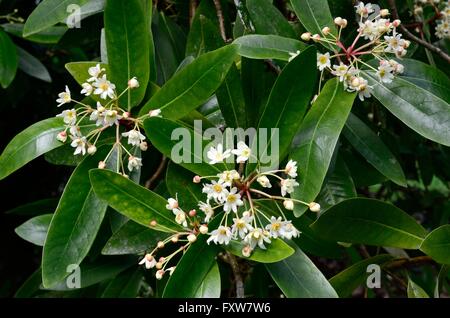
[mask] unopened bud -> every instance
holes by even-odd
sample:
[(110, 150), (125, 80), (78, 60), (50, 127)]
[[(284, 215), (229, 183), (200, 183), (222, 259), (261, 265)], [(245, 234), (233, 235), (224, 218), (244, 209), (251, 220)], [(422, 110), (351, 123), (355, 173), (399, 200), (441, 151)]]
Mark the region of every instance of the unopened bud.
[(341, 26), (343, 19), (340, 17), (336, 17), (334, 20), (334, 22), (337, 26)]
[(124, 112), (122, 116), (124, 116), (122, 117), (126, 119), (130, 117), (130, 113), (128, 112)]
[(320, 212), (320, 204), (319, 204), (315, 202), (312, 202), (308, 204), (309, 208), (312, 212)]
[(348, 24), (348, 23), (347, 19), (342, 19), (341, 27), (344, 28), (346, 28)]
[(207, 234), (208, 230), (208, 227), (205, 225), (201, 225), (199, 229), (200, 233), (203, 234)]
[(58, 140), (64, 143), (65, 141), (66, 143), (67, 137), (67, 133), (65, 131), (61, 131), (59, 134), (58, 132), (57, 139)]
[(158, 270), (156, 273), (156, 279), (161, 280), (164, 274), (164, 270)]
[(190, 217), (194, 217), (196, 215), (196, 211), (197, 210), (193, 209), (191, 210), (190, 210), (188, 214), (189, 214)]
[(283, 203), (284, 207), (288, 210), (293, 210), (294, 208), (294, 202), (291, 200), (285, 200)]
[(172, 243), (177, 243), (178, 241), (178, 236), (173, 236), (171, 239)]
[(160, 257), (159, 260), (160, 263), (164, 263), (165, 261), (165, 257)]
[(165, 245), (164, 244), (162, 241), (159, 241), (157, 244), (157, 248), (161, 249), (164, 248)]
[(143, 141), (144, 142), (141, 142), (139, 146), (141, 151), (146, 151), (148, 149), (148, 145), (147, 142)]
[(129, 179), (129, 175), (128, 175), (124, 173), (122, 173), (122, 176), (128, 179)]
[(99, 161), (98, 166), (99, 169), (105, 169), (106, 165), (107, 164), (103, 161)]
[(149, 116), (152, 117), (156, 117), (160, 115), (161, 114), (161, 110), (159, 109), (155, 109), (153, 110), (152, 110), (149, 112)]
[(314, 42), (318, 42), (322, 39), (321, 38), (319, 34), (314, 34), (312, 37), (312, 38)]
[(189, 234), (187, 237), (188, 242), (191, 243), (195, 242), (197, 240), (197, 236), (194, 234)]
[(322, 30), (322, 34), (325, 36), (329, 35), (331, 31), (332, 30), (328, 27), (324, 27)]
[(201, 182), (201, 177), (197, 175), (195, 177), (194, 175), (193, 182), (193, 183), (197, 183), (197, 184)]
[(397, 19), (393, 21), (393, 25), (394, 27), (398, 27), (401, 23), (401, 20)]
[(161, 269), (163, 267), (163, 263), (161, 262), (157, 262), (155, 266), (157, 270), (158, 269)]
[(310, 41), (311, 37), (311, 33), (309, 32), (305, 32), (307, 33), (303, 33), (301, 36), (301, 39), (304, 41)]
[(352, 79), (351, 85), (354, 87), (359, 87), (361, 83), (360, 79), (357, 77), (356, 77)]
[(131, 88), (135, 88), (139, 87), (139, 83), (136, 78), (137, 77), (134, 77), (128, 81), (128, 86)]
[(248, 245), (247, 245), (243, 247), (242, 251), (242, 255), (245, 257), (250, 257), (252, 250), (250, 246)]
[(387, 9), (384, 9), (380, 10), (380, 15), (381, 17), (385, 17), (389, 15), (389, 10)]
[(152, 220), (150, 223), (151, 228), (152, 227), (155, 227), (157, 225), (157, 221), (156, 220)]
[(97, 149), (95, 145), (90, 145), (92, 146), (89, 146), (87, 150), (88, 154), (93, 155), (97, 150)]

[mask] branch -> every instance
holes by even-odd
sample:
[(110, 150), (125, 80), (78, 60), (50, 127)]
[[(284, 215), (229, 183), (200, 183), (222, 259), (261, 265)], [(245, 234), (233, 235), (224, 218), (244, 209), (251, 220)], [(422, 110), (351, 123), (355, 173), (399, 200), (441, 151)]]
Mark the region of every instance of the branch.
[(420, 265), (421, 264), (434, 262), (430, 256), (419, 256), (417, 257), (411, 258), (407, 258), (396, 260), (393, 261), (385, 266), (383, 266), (387, 269), (394, 269), (412, 266)]
[(165, 167), (167, 162), (167, 157), (163, 156), (159, 165), (157, 169), (150, 179), (146, 181), (145, 186), (146, 188), (150, 189), (155, 181), (157, 180), (164, 170)]
[(222, 9), (221, 5), (220, 0), (213, 0), (216, 9), (217, 19), (218, 17), (220, 31), (222, 38), (226, 44), (228, 41), (226, 34)]
[(236, 288), (236, 298), (244, 298), (245, 294), (243, 281), (240, 270), (239, 265), (235, 256), (228, 252), (227, 253), (227, 261), (230, 265), (234, 275)]
[[(450, 56), (438, 47), (428, 42), (421, 39), (413, 34), (402, 24), (401, 23), (399, 27), (404, 36), (417, 43), (422, 45), (429, 50), (437, 54), (442, 58), (448, 63), (450, 64)], [(388, 0), (389, 5), (394, 19), (399, 19), (398, 11), (397, 10), (395, 0)]]
[(197, 6), (197, 0), (189, 0), (189, 25), (192, 26), (192, 24), (195, 14)]

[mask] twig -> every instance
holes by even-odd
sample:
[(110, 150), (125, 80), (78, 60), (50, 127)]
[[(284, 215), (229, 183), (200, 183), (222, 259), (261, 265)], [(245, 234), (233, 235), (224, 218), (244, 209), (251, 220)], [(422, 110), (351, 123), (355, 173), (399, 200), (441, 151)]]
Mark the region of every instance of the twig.
[(222, 38), (226, 44), (227, 41), (228, 43), (227, 35), (226, 37), (226, 32), (225, 28), (223, 15), (222, 8), (220, 1), (221, 0), (213, 0), (216, 9), (217, 19), (218, 17), (220, 31)]
[(167, 158), (164, 156), (163, 156), (159, 165), (157, 169), (150, 179), (146, 181), (145, 186), (146, 188), (150, 189), (155, 181), (157, 180), (164, 170), (165, 167), (167, 162)]
[[(437, 54), (442, 58), (448, 63), (450, 64), (450, 56), (438, 47), (433, 45), (430, 43), (421, 39), (410, 32), (404, 25), (400, 24), (399, 28), (403, 32), (404, 36), (415, 42), (424, 46), (424, 47)], [(394, 19), (399, 19), (398, 11), (397, 10), (395, 0), (388, 0), (389, 5)]]
[(432, 258), (429, 256), (417, 256), (419, 257), (410, 258), (406, 258), (393, 261), (392, 262), (387, 264), (384, 268), (389, 269), (394, 269), (406, 267), (411, 266), (420, 265), (420, 264), (433, 262)]
[(197, 0), (189, 0), (189, 25), (192, 26), (192, 24), (195, 14), (197, 6)]
[(242, 278), (238, 263), (235, 256), (228, 252), (227, 253), (227, 260), (230, 265), (234, 275), (236, 288), (236, 298), (244, 298), (245, 294), (243, 281)]
[(277, 65), (276, 66), (272, 60), (267, 59), (263, 61), (268, 65), (270, 70), (274, 71), (278, 76), (281, 72), (280, 68)]

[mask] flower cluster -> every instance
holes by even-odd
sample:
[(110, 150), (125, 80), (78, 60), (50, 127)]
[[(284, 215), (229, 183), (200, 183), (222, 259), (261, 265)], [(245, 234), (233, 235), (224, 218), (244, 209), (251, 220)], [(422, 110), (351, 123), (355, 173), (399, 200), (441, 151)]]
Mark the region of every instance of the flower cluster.
[[(435, 35), (440, 39), (450, 38), (450, 0), (415, 0), (414, 13), (416, 20), (419, 24), (418, 27), (420, 27), (420, 24), (423, 23), (429, 24), (437, 20), (435, 32)], [(424, 7), (428, 7), (426, 6), (431, 6), (435, 12), (435, 16), (430, 19), (426, 20), (424, 18)]]
[[(65, 110), (57, 116), (63, 118), (66, 128), (57, 135), (58, 140), (65, 143), (69, 137), (71, 141), (70, 145), (75, 148), (74, 155), (94, 154), (97, 150), (97, 144), (102, 133), (110, 127), (115, 127), (116, 133), (116, 141), (105, 159), (99, 162), (98, 168), (105, 168), (108, 160), (115, 149), (118, 160), (116, 166), (117, 172), (121, 171), (123, 175), (127, 176), (124, 168), (123, 159), (123, 155), (128, 157), (127, 164), (128, 171), (138, 170), (142, 165), (142, 159), (132, 154), (132, 147), (138, 148), (142, 151), (147, 150), (148, 146), (145, 140), (146, 138), (140, 130), (144, 118), (148, 116), (159, 116), (160, 110), (153, 110), (148, 114), (139, 118), (133, 118), (130, 113), (122, 108), (119, 104), (120, 97), (130, 90), (139, 87), (139, 83), (135, 77), (131, 78), (128, 82), (127, 88), (121, 93), (117, 94), (116, 89), (116, 85), (108, 80), (104, 69), (98, 64), (88, 69), (88, 73), (89, 77), (86, 82), (82, 84), (82, 89), (80, 93), (86, 97), (94, 95), (105, 102), (97, 102), (95, 108), (82, 102), (73, 99), (71, 92), (66, 85), (65, 91), (60, 93), (56, 101), (59, 107), (65, 104), (74, 103), (78, 107)], [(85, 121), (95, 122), (97, 128), (89, 131), (85, 136), (80, 126)], [(121, 133), (120, 127), (122, 123), (124, 127), (131, 127), (131, 129)], [(127, 141), (128, 147), (122, 144), (122, 137), (126, 137)]]
[[(359, 18), (359, 27), (353, 42), (349, 47), (345, 47), (341, 39), (342, 30), (348, 26), (347, 20), (340, 17), (335, 18), (334, 22), (339, 30), (337, 36), (332, 33), (330, 27), (326, 26), (321, 30), (321, 35), (317, 34), (305, 33), (300, 37), (305, 41), (310, 41), (319, 42), (330, 45), (334, 48), (332, 56), (330, 53), (319, 53), (317, 57), (317, 67), (323, 73), (326, 69), (343, 82), (345, 89), (350, 92), (357, 92), (361, 101), (370, 97), (373, 88), (369, 85), (367, 80), (361, 76), (360, 66), (365, 66), (376, 72), (381, 81), (385, 83), (391, 83), (396, 74), (401, 74), (404, 70), (403, 66), (394, 60), (389, 58), (387, 54), (391, 54), (399, 58), (405, 56), (410, 43), (409, 41), (402, 39), (402, 35), (396, 31), (401, 22), (398, 20), (391, 21), (388, 19), (389, 13), (388, 9), (383, 9), (376, 13), (375, 8), (371, 3), (358, 2), (355, 8), (356, 13)], [(379, 61), (379, 65), (377, 69), (363, 61), (362, 57), (366, 55), (370, 55)], [(332, 63), (333, 58), (337, 61)]]
[(448, 1), (445, 7), (440, 13), (440, 18), (438, 22), (437, 21), (436, 31), (436, 35), (437, 37), (442, 39), (446, 38), (450, 38), (450, 1)]

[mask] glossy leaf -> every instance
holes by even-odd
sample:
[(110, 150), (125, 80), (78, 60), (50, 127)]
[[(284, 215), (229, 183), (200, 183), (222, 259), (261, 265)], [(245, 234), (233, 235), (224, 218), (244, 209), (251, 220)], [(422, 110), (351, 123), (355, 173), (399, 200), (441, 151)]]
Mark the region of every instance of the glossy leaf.
[[(41, 31), (37, 33), (31, 35), (26, 38), (27, 41), (46, 44), (54, 44), (59, 42), (59, 41), (67, 31), (69, 29), (65, 26), (54, 26)], [(13, 24), (9, 23), (6, 23), (1, 25), (4, 30), (9, 33), (15, 36), (22, 38), (23, 36), (23, 32), (24, 24), (14, 23)]]
[(224, 246), (224, 249), (239, 257), (247, 259), (253, 261), (263, 263), (275, 263), (285, 259), (289, 257), (294, 253), (294, 249), (290, 247), (287, 243), (280, 239), (271, 239), (271, 243), (266, 245), (267, 250), (263, 250), (259, 248), (255, 248), (250, 257), (244, 257), (242, 254), (242, 250), (245, 245), (244, 243), (235, 241), (231, 241), (229, 245)]
[[(291, 4), (294, 11), (302, 24), (306, 29), (308, 31), (313, 34), (318, 34), (322, 35), (321, 30), (325, 27), (329, 27), (332, 34), (336, 35), (337, 31), (331, 14), (327, 0), (290, 0)], [(334, 48), (330, 44), (322, 43), (328, 48)]]
[(100, 297), (104, 298), (137, 298), (138, 294), (141, 284), (143, 280), (143, 274), (141, 270), (133, 268), (120, 274), (111, 281), (107, 286)]
[(382, 265), (389, 261), (393, 259), (393, 256), (386, 254), (381, 254), (358, 262), (347, 268), (330, 279), (329, 281), (340, 297), (350, 297), (353, 291), (359, 286), (365, 283), (367, 278), (372, 272), (368, 271), (368, 266), (374, 264), (378, 265)]
[(191, 209), (197, 208), (199, 201), (205, 201), (206, 197), (202, 190), (202, 185), (193, 183), (193, 178), (195, 174), (172, 162), (169, 163), (166, 174), (166, 184), (168, 189), (170, 193), (173, 198), (178, 197), (179, 206), (188, 211)]
[(52, 80), (48, 71), (44, 65), (35, 57), (19, 47), (17, 47), (17, 51), (19, 59), (19, 67), (22, 71), (31, 76), (44, 81), (50, 83)]
[(266, 264), (267, 269), (275, 282), (287, 298), (337, 298), (336, 292), (324, 276), (309, 258), (294, 244), (292, 246), (295, 250), (295, 254), (286, 259), (276, 263), (270, 264)]
[[(219, 48), (225, 45), (223, 40), (220, 35), (218, 27), (214, 22), (202, 14), (199, 7), (196, 13), (195, 17), (192, 23), (188, 36), (186, 48), (186, 56), (190, 56), (197, 57), (205, 53)], [(204, 3), (209, 3), (213, 5), (211, 2), (201, 2)]]
[(148, 23), (146, 16), (142, 10), (140, 0), (118, 0), (114, 1), (107, 1), (104, 14), (105, 36), (106, 41), (110, 80), (115, 84), (118, 95), (127, 87), (128, 80), (136, 76), (139, 82), (139, 87), (128, 91), (121, 99), (123, 105), (128, 105), (128, 109), (139, 104), (142, 100), (145, 94), (149, 79), (150, 59), (150, 47), (149, 43), (150, 37)]
[(166, 236), (161, 233), (130, 220), (121, 226), (110, 238), (102, 250), (102, 254), (107, 255), (139, 254), (152, 249), (156, 246), (157, 242)]
[(17, 70), (18, 64), (18, 58), (15, 44), (12, 41), (8, 35), (0, 29), (0, 84), (2, 88), (6, 88), (10, 85), (14, 78)]
[(216, 262), (215, 262), (201, 283), (197, 290), (193, 296), (193, 298), (220, 298), (221, 284), (219, 268)]
[[(180, 124), (164, 118), (153, 117), (144, 121), (144, 128), (153, 146), (176, 163), (189, 170), (201, 176), (208, 176), (215, 175), (227, 169), (225, 163), (212, 165), (203, 161), (203, 151), (210, 142), (197, 132)], [(176, 128), (181, 133), (172, 135)], [(179, 128), (183, 128), (182, 132)]]
[(73, 13), (73, 9), (69, 10), (71, 5), (81, 6), (87, 3), (90, 0), (42, 0), (39, 4), (33, 11), (28, 18), (24, 26), (23, 32), (23, 36), (26, 37), (44, 30), (60, 22), (64, 22), (68, 16)]
[(145, 114), (152, 109), (161, 109), (161, 113), (164, 118), (173, 119), (177, 119), (181, 118), (197, 107), (206, 102), (222, 82), (227, 74), (230, 67), (234, 60), (236, 53), (236, 48), (233, 44), (202, 55), (173, 76), (142, 108), (140, 112), (141, 115)]
[(444, 225), (432, 231), (425, 239), (420, 247), (421, 250), (430, 256), (436, 261), (443, 264), (450, 264), (450, 225)]
[(251, 20), (257, 33), (262, 34), (271, 34), (283, 36), (292, 38), (296, 38), (296, 34), (292, 27), (287, 20), (277, 8), (270, 1), (252, 0), (246, 0), (246, 6)]
[[(73, 172), (65, 188), (51, 222), (43, 250), (42, 261), (43, 284), (46, 288), (50, 288), (59, 281), (63, 279), (69, 274), (66, 270), (68, 265), (73, 264), (79, 265), (83, 260), (89, 251), (99, 230), (108, 205), (100, 200), (94, 193), (89, 181), (89, 170), (96, 167), (101, 159), (105, 157), (109, 149), (102, 148), (97, 151), (96, 156), (88, 156), (83, 161)], [(112, 163), (109, 159), (108, 166)]]
[[(293, 194), (293, 198), (307, 202), (314, 201), (320, 192), (325, 177), (336, 145), (340, 134), (350, 112), (356, 94), (346, 93), (338, 79), (334, 79), (327, 82), (323, 88), (321, 93), (310, 110), (306, 115), (300, 127), (298, 135), (300, 143), (296, 149), (291, 152), (291, 158), (298, 162), (299, 169), (298, 178), (300, 185)], [(295, 216), (300, 216), (306, 211), (306, 207), (297, 204), (294, 211)]]
[(446, 146), (450, 146), (450, 127), (448, 124), (450, 121), (450, 107), (449, 103), (426, 90), (402, 78), (397, 78), (392, 84), (380, 83), (376, 75), (372, 72), (364, 72), (370, 85), (374, 85), (373, 94), (388, 110), (405, 124), (424, 137)]
[(418, 249), (423, 240), (426, 235), (426, 231), (417, 221), (400, 209), (388, 203), (372, 199), (362, 198), (356, 198), (344, 201), (330, 208), (312, 225), (312, 229), (318, 233), (324, 238), (329, 240), (352, 243), (357, 243), (380, 246), (396, 247), (410, 249)]
[(298, 51), (303, 51), (307, 46), (303, 43), (297, 40), (275, 35), (261, 35), (254, 34), (250, 35), (246, 35), (238, 38), (233, 42), (238, 48), (238, 54), (244, 57), (255, 59), (274, 59), (288, 61), (292, 56), (288, 53), (295, 53)]
[(51, 214), (44, 214), (35, 217), (27, 221), (15, 229), (16, 234), (25, 240), (39, 246), (43, 246), (46, 238), (49, 225), (53, 215)]
[(172, 230), (179, 230), (183, 228), (175, 222), (173, 214), (165, 207), (167, 203), (166, 199), (126, 178), (116, 173), (107, 170), (95, 169), (90, 172), (91, 183), (95, 192), (98, 197), (109, 205), (114, 209), (139, 224), (149, 227), (152, 220), (156, 220), (158, 225), (153, 229), (165, 232)]
[(406, 186), (406, 179), (402, 169), (399, 163), (395, 157), (382, 141), (366, 124), (353, 114), (350, 114), (345, 126), (343, 133), (346, 138), (361, 155), (379, 171), (388, 178), (394, 182), (402, 186)]
[(412, 280), (409, 278), (408, 277), (408, 281), (407, 292), (408, 298), (430, 298), (426, 292), (424, 291), (422, 287), (421, 287)]

